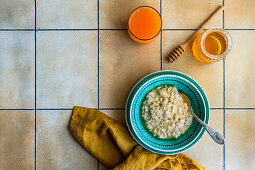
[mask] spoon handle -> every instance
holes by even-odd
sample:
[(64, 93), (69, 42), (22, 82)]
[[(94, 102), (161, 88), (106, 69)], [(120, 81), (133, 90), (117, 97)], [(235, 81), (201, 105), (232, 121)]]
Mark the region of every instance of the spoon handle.
[(213, 129), (197, 117), (193, 112), (194, 111), (191, 111), (196, 120), (202, 125), (212, 138), (216, 143), (221, 144), (221, 145), (225, 143), (225, 141), (224, 137), (215, 130)]

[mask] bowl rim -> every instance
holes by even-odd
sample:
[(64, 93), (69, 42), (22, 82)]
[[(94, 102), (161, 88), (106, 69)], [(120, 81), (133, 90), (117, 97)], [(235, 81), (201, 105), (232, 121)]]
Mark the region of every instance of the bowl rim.
[[(176, 77), (184, 80), (185, 81), (189, 82), (189, 84), (191, 84), (198, 92), (201, 97), (202, 95), (195, 85), (193, 85), (190, 81), (185, 79), (182, 77), (174, 75), (161, 75), (163, 76), (158, 76), (151, 79), (141, 86), (134, 95), (135, 97), (138, 94), (139, 90), (140, 89), (148, 82), (158, 78), (167, 76)], [(139, 139), (142, 142), (147, 146), (152, 148), (158, 151), (165, 152), (174, 152), (172, 151), (174, 150), (164, 150), (156, 148), (150, 145), (145, 142), (140, 137), (137, 133), (138, 132), (134, 131), (136, 135)], [(190, 144), (185, 145), (182, 147), (175, 150), (174, 151), (177, 151), (184, 149), (186, 147), (187, 147), (197, 139), (197, 137), (201, 134), (202, 130), (201, 128), (198, 134), (190, 143)], [(204, 100), (202, 96), (202, 98), (203, 104), (206, 105)], [(132, 106), (134, 101), (135, 100), (132, 100), (131, 105)], [(131, 123), (132, 128), (134, 129), (134, 125)], [(204, 112), (206, 113), (206, 108), (204, 108)], [(131, 118), (132, 120), (131, 114), (129, 116), (131, 121)], [(205, 114), (205, 120), (207, 116)]]
[[(136, 83), (133, 87), (128, 96), (125, 109), (125, 118), (128, 129), (130, 133), (137, 143), (147, 150), (151, 151), (155, 153), (167, 155), (179, 153), (187, 150), (191, 148), (200, 141), (204, 134), (205, 130), (202, 126), (199, 132), (193, 140), (186, 145), (176, 150), (164, 150), (156, 148), (153, 147), (142, 140), (134, 129), (133, 125), (131, 122), (131, 118), (129, 118), (130, 119), (130, 123), (128, 123), (128, 113), (128, 109), (127, 111), (129, 101), (131, 98), (131, 93), (133, 93), (134, 89), (137, 88), (137, 85), (146, 78), (154, 74), (158, 73), (162, 73), (166, 72), (166, 73), (170, 72), (175, 73), (186, 76), (195, 82), (197, 85), (194, 84), (187, 79), (178, 75), (171, 75), (171, 73), (167, 75), (160, 75), (150, 79), (140, 86), (133, 96), (135, 96), (138, 92), (147, 82), (159, 77), (168, 76), (172, 76), (177, 77), (183, 79), (196, 88), (202, 98), (203, 102), (205, 106), (205, 123), (209, 124), (210, 116), (210, 106), (208, 98), (204, 90), (200, 84), (193, 78), (186, 74), (178, 71), (172, 70), (165, 70), (161, 71), (157, 71), (152, 73), (145, 76)], [(203, 94), (202, 95), (200, 91), (196, 86), (197, 86), (202, 89)], [(130, 106), (131, 106), (133, 102), (133, 98), (132, 98)], [(208, 119), (207, 116), (207, 111), (208, 113)], [(130, 124), (131, 126), (128, 125)]]

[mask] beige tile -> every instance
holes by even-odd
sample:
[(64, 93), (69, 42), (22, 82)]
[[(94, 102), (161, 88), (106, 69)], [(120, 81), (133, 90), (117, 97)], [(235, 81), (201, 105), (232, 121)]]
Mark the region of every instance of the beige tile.
[(255, 110), (227, 110), (226, 113), (226, 170), (231, 170), (250, 169), (250, 170), (255, 168), (255, 161), (254, 157), (255, 153), (255, 138), (254, 136), (255, 132), (255, 128), (254, 124), (255, 120)]
[(74, 105), (78, 105), (90, 107), (97, 107), (97, 31), (59, 31), (57, 32), (39, 32), (37, 39), (38, 40), (37, 45), (37, 100), (38, 108), (62, 108), (73, 107)]
[(255, 69), (254, 65), (255, 61), (254, 54), (255, 38), (254, 40), (255, 35), (255, 31), (240, 31), (234, 30), (236, 31), (230, 31), (233, 41), (233, 46), (232, 51), (226, 60), (226, 107), (255, 107), (255, 102), (254, 98), (255, 94), (254, 86), (255, 82)]
[(73, 1), (65, 0), (41, 0), (37, 1), (37, 27), (40, 28), (93, 28), (93, 29), (97, 28), (97, 1), (95, 0), (71, 0)]
[(35, 10), (34, 5), (34, 0), (0, 0), (0, 28), (28, 28), (33, 29), (34, 27), (34, 14)]
[(156, 71), (160, 69), (160, 43), (159, 38), (154, 42), (150, 44), (146, 45), (141, 45), (134, 42), (128, 37), (127, 31), (100, 31), (100, 107), (125, 107), (125, 103), (129, 93), (134, 85), (143, 77), (152, 72)]
[(72, 111), (38, 111), (37, 114), (37, 169), (68, 169), (83, 170), (81, 169), (96, 170), (97, 168), (97, 160), (94, 158), (79, 145), (69, 131), (68, 128), (72, 113)]
[(239, 1), (241, 0), (225, 0), (225, 28), (255, 28), (255, 10), (254, 12), (255, 5), (255, 1), (251, 0)]
[(123, 28), (127, 28), (127, 26), (128, 18), (131, 12), (136, 8), (140, 6), (147, 6), (145, 5), (151, 6), (155, 8), (159, 11), (160, 7), (160, 1), (158, 0), (148, 0), (150, 1), (144, 0), (138, 0), (140, 1), (134, 0), (127, 0), (129, 1), (123, 0), (101, 0), (99, 1), (100, 5), (100, 12), (99, 14), (100, 28), (104, 29), (108, 28), (109, 29)]
[[(205, 132), (205, 133), (201, 140), (194, 146), (188, 150), (184, 152), (184, 154), (190, 157), (201, 165), (207, 170), (218, 170), (222, 169), (223, 165), (223, 146), (220, 145), (214, 142), (210, 135)], [(209, 125), (220, 133), (223, 134), (223, 110), (211, 110), (210, 113), (210, 118)]]
[(101, 112), (102, 112), (108, 116), (118, 121), (124, 125), (125, 126), (126, 126), (125, 113), (125, 111), (123, 110), (101, 110)]
[[(162, 0), (162, 12), (163, 24), (163, 28), (170, 28), (195, 29), (199, 27), (218, 7), (222, 5), (222, 0), (213, 0), (215, 1), (207, 0), (182, 0), (180, 1), (176, 0), (172, 1), (166, 0)], [(213, 27), (222, 27), (222, 23), (223, 19), (222, 17), (222, 13), (216, 17), (208, 27), (208, 28)]]
[(34, 125), (34, 111), (0, 111), (0, 154), (0, 169), (4, 170), (21, 169), (25, 169), (30, 170), (34, 169), (34, 147), (35, 149), (34, 140), (34, 132), (35, 134)]
[(163, 53), (163, 70), (174, 70), (182, 72), (187, 74), (193, 78), (198, 81), (205, 91), (208, 97), (210, 103), (210, 107), (223, 107), (223, 65), (222, 61), (212, 64), (203, 64), (198, 62), (193, 56), (191, 48), (191, 44), (189, 45), (184, 54), (173, 63), (169, 63), (166, 58), (171, 51), (173, 49), (179, 44), (183, 43), (194, 31), (163, 31), (162, 43)]
[(0, 31), (0, 39), (3, 41), (0, 41), (0, 87), (0, 108), (10, 108), (14, 109), (29, 108), (34, 108), (34, 32), (6, 32)]

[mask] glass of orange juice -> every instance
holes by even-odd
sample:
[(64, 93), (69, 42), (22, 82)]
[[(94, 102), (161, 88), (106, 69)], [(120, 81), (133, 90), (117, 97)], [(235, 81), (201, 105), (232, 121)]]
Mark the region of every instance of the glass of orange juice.
[(232, 47), (232, 39), (230, 35), (226, 30), (219, 28), (213, 28), (204, 31), (199, 35), (197, 37), (194, 41), (192, 47), (193, 54), (194, 56), (199, 62), (207, 64), (213, 63), (222, 60), (229, 54)]
[(131, 39), (140, 44), (146, 44), (150, 43), (156, 39), (156, 38), (159, 34), (162, 27), (162, 20), (160, 15), (158, 11), (152, 7), (148, 6), (140, 6), (132, 11), (129, 17), (128, 22), (128, 32), (131, 38)]

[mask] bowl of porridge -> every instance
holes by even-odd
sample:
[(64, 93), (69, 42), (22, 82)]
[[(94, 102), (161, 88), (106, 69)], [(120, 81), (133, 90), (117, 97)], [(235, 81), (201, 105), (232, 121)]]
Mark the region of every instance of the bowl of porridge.
[[(132, 136), (141, 146), (150, 151), (161, 154), (174, 154), (182, 152), (188, 149), (197, 143), (201, 138), (205, 131), (199, 123), (195, 120), (190, 112), (190, 108), (203, 121), (208, 124), (209, 120), (209, 103), (206, 94), (200, 85), (191, 77), (183, 73), (175, 71), (159, 71), (161, 72), (156, 72), (149, 75), (140, 80), (134, 87), (130, 93), (126, 105), (125, 113), (127, 126)], [(190, 105), (182, 98), (181, 93), (182, 93), (188, 97), (190, 101)]]

